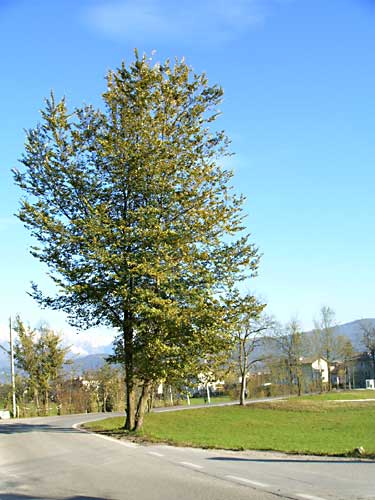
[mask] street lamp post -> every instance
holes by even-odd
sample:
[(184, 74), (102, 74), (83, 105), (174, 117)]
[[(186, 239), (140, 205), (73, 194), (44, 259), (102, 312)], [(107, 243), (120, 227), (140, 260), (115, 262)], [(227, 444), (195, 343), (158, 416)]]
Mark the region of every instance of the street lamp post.
[(10, 351), (11, 369), (11, 373), (12, 395), (13, 417), (16, 418), (17, 416), (16, 396), (15, 383), (14, 357), (13, 333), (11, 316), (9, 319), (10, 347)]
[(11, 378), (12, 394), (12, 410), (13, 418), (16, 418), (17, 414), (16, 400), (15, 381), (14, 357), (13, 334), (11, 316), (9, 319), (9, 333), (10, 341), (9, 339), (10, 346), (10, 350), (8, 350), (2, 346), (0, 344), (0, 348), (6, 352), (9, 355), (10, 359)]

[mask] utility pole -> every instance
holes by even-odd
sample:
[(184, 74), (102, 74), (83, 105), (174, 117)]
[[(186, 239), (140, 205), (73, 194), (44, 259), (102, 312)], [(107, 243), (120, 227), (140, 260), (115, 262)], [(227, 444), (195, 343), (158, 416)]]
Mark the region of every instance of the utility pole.
[(9, 356), (10, 360), (11, 376), (12, 396), (12, 400), (13, 418), (16, 418), (17, 414), (16, 400), (15, 387), (15, 381), (14, 358), (14, 354), (13, 335), (11, 316), (9, 319), (9, 335), (10, 339), (9, 342), (10, 346), (10, 350), (6, 349), (4, 346), (0, 345), (0, 348)]
[(18, 417), (17, 416), (16, 397), (15, 384), (15, 380), (14, 359), (14, 353), (13, 338), (12, 321), (10, 316), (9, 320), (9, 324), (10, 346), (10, 353), (11, 371), (11, 375), (12, 395), (13, 417), (14, 418)]

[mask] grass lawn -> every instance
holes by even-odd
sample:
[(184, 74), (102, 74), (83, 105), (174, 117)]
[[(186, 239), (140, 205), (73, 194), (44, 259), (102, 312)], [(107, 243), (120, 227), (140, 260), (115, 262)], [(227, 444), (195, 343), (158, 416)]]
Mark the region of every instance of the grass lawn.
[(332, 391), (328, 393), (324, 393), (317, 395), (313, 395), (309, 396), (307, 395), (300, 398), (306, 400), (321, 400), (325, 401), (342, 400), (367, 399), (372, 399), (375, 401), (375, 390), (354, 390), (352, 391)]
[[(165, 413), (153, 413), (146, 416), (143, 431), (139, 437), (149, 441), (208, 448), (216, 448), (238, 450), (250, 449), (279, 451), (320, 455), (350, 455), (355, 448), (362, 446), (365, 450), (365, 456), (375, 458), (375, 402), (361, 403), (339, 403), (310, 398), (292, 398), (288, 400), (253, 404), (246, 407), (235, 406), (225, 407), (216, 407)], [(92, 430), (107, 431), (122, 435), (123, 418), (114, 418), (85, 425)]]

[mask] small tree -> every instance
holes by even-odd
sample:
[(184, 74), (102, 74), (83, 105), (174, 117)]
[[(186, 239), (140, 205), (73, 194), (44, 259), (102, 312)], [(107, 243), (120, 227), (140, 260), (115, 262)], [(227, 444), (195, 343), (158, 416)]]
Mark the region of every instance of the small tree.
[(118, 392), (123, 391), (123, 375), (119, 369), (106, 363), (92, 375), (98, 380), (98, 386), (99, 398), (101, 402), (102, 410), (103, 412), (109, 411), (118, 410), (119, 403), (122, 399)]
[(234, 195), (230, 183), (232, 173), (221, 166), (220, 159), (228, 154), (228, 139), (223, 131), (210, 129), (217, 115), (223, 92), (219, 86), (209, 86), (205, 75), (197, 75), (182, 60), (153, 65), (145, 56), (140, 58), (136, 52), (135, 61), (109, 73), (101, 111), (87, 105), (69, 112), (64, 99), (57, 103), (52, 95), (42, 113), (43, 123), (28, 132), (22, 172), (15, 170), (15, 180), (24, 193), (19, 217), (38, 241), (31, 253), (48, 266), (57, 290), (56, 296), (46, 296), (34, 285), (33, 296), (41, 305), (66, 312), (71, 324), (81, 328), (102, 325), (113, 327), (119, 333), (115, 358), (124, 365), (126, 386), (126, 430), (141, 428), (150, 390), (157, 381), (167, 379), (171, 373), (198, 373), (205, 357), (228, 348), (229, 334), (225, 328), (225, 289), (257, 272), (259, 257), (257, 249), (243, 233), (243, 197)]
[(28, 378), (28, 392), (31, 394), (36, 406), (38, 414), (40, 409), (39, 394), (40, 389), (38, 376), (39, 372), (39, 362), (40, 364), (39, 354), (36, 348), (37, 340), (37, 331), (24, 324), (19, 315), (17, 315), (14, 324), (14, 329), (17, 334), (17, 338), (15, 344), (15, 359), (17, 367), (25, 372)]
[(70, 363), (65, 359), (69, 351), (69, 347), (63, 347), (61, 336), (46, 326), (39, 327), (40, 336), (35, 347), (39, 360), (37, 374), (38, 372), (38, 382), (44, 406), (44, 412), (47, 416), (49, 412), (49, 396), (52, 385), (58, 378), (61, 372), (63, 365)]

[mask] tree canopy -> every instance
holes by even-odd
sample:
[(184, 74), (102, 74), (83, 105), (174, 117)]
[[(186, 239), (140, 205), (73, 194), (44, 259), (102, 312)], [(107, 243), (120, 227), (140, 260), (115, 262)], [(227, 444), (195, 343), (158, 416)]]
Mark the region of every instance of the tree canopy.
[(213, 127), (224, 92), (218, 85), (210, 86), (205, 74), (196, 74), (183, 60), (156, 64), (136, 53), (135, 61), (108, 73), (102, 109), (87, 105), (68, 111), (65, 99), (56, 101), (53, 95), (47, 100), (40, 124), (28, 131), (22, 171), (15, 170), (15, 180), (24, 193), (19, 216), (37, 241), (30, 252), (47, 266), (56, 287), (56, 295), (45, 295), (34, 283), (32, 294), (41, 305), (66, 312), (71, 324), (83, 328), (104, 324), (118, 330), (115, 358), (124, 363), (126, 374), (127, 429), (139, 428), (142, 424), (144, 406), (151, 384), (172, 374), (192, 373), (205, 358), (226, 347), (229, 339), (226, 329), (225, 295), (238, 282), (255, 274), (259, 263), (259, 252), (243, 231), (243, 197), (235, 194), (231, 185), (232, 172), (222, 166), (222, 158), (228, 155), (229, 142), (224, 132)]

